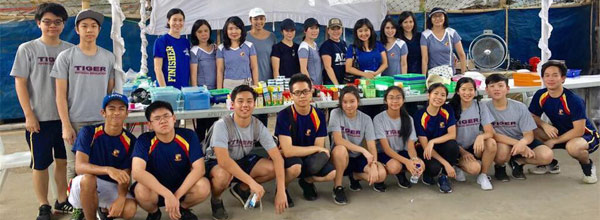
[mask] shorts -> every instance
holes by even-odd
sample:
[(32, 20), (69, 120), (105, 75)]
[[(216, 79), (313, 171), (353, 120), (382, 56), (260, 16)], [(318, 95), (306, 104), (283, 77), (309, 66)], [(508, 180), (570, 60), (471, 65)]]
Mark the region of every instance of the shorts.
[[(384, 165), (386, 165), (388, 161), (392, 159), (392, 158), (388, 156), (388, 155), (383, 152), (379, 152), (378, 155), (378, 161), (382, 163)], [(397, 152), (398, 154), (408, 159), (410, 159), (410, 156), (409, 156), (407, 151), (406, 150), (402, 150)]]
[[(255, 154), (249, 154), (240, 159), (235, 161), (242, 170), (249, 175), (252, 170), (254, 167), (262, 157), (259, 156)], [(205, 163), (206, 172), (205, 176), (209, 179), (211, 179), (210, 174), (211, 171), (218, 163), (216, 159), (208, 159)], [(236, 180), (235, 177), (234, 180)]]
[(287, 158), (284, 158), (284, 168), (288, 168), (292, 166), (297, 164), (301, 165), (301, 173), (299, 177), (303, 178), (313, 176), (322, 177), (326, 176), (330, 173), (335, 170), (334, 166), (333, 165), (330, 161), (327, 161), (323, 167), (316, 174), (312, 175), (309, 174), (307, 166), (304, 166), (307, 157), (291, 157)]
[[(592, 133), (594, 134), (585, 134), (582, 136), (588, 144), (588, 149), (587, 149), (590, 154), (594, 152), (599, 148), (600, 144), (600, 134), (597, 132)], [(560, 144), (556, 144), (554, 147), (554, 149), (566, 149), (566, 143), (562, 143)]]
[[(96, 177), (97, 195), (99, 208), (109, 208), (112, 204), (118, 197), (118, 184)], [(68, 200), (71, 205), (75, 208), (82, 208), (82, 203), (80, 199), (80, 194), (81, 188), (80, 184), (83, 177), (83, 175), (79, 175), (71, 180), (71, 182)], [(129, 191), (126, 196), (127, 199), (132, 199), (134, 198)]]
[(361, 154), (356, 157), (349, 157), (349, 159), (348, 166), (344, 172), (344, 175), (347, 176), (352, 174), (353, 173), (362, 173), (364, 172), (364, 168), (367, 166), (368, 162), (366, 158), (365, 158), (363, 154)]
[(544, 145), (544, 143), (536, 139), (534, 139), (529, 145), (528, 143), (528, 147), (532, 150), (533, 150), (539, 146), (542, 145)]
[(45, 170), (53, 163), (54, 159), (65, 159), (67, 158), (65, 146), (62, 136), (62, 128), (60, 120), (53, 121), (49, 121), (39, 122), (40, 128), (39, 133), (31, 133), (26, 130), (25, 137), (29, 147), (31, 155), (31, 159), (30, 168), (37, 170)]
[[(160, 195), (158, 195), (158, 199), (157, 204), (158, 207), (162, 207), (165, 206), (164, 199), (164, 197)], [(134, 190), (138, 183), (139, 182), (135, 182), (130, 186), (129, 191), (133, 197), (134, 199), (135, 197)], [(186, 197), (186, 195), (184, 195), (179, 199), (180, 203), (184, 201)], [(168, 189), (173, 193), (175, 193), (176, 189), (174, 190)]]

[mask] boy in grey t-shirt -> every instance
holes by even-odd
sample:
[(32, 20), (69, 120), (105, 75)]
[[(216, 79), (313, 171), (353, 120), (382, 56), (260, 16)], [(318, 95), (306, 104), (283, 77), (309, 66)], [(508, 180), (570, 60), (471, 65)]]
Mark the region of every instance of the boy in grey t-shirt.
[(112, 53), (96, 45), (96, 41), (104, 18), (102, 14), (91, 10), (86, 10), (79, 12), (75, 20), (76, 26), (75, 30), (80, 36), (80, 43), (76, 46), (70, 48), (60, 53), (51, 72), (50, 76), (56, 79), (56, 103), (58, 108), (58, 112), (62, 123), (62, 136), (68, 146), (69, 151), (67, 154), (67, 178), (74, 178), (75, 172), (74, 167), (75, 163), (74, 154), (70, 151), (76, 137), (76, 133), (84, 126), (94, 124), (99, 122), (103, 119), (98, 109), (102, 109), (102, 101), (104, 96), (112, 92), (114, 86), (115, 62), (115, 58)]
[(26, 139), (31, 152), (34, 190), (40, 205), (37, 220), (49, 220), (51, 216), (51, 207), (47, 198), (48, 176), (48, 168), (52, 162), (56, 161), (56, 171), (54, 175), (58, 193), (54, 208), (58, 211), (70, 211), (73, 207), (67, 202), (66, 159), (66, 151), (62, 137), (60, 120), (54, 99), (55, 89), (54, 80), (49, 76), (57, 56), (62, 51), (74, 45), (59, 38), (68, 17), (66, 10), (62, 5), (54, 3), (43, 3), (37, 7), (35, 15), (36, 22), (42, 33), (41, 37), (22, 44), (18, 48), (10, 75), (15, 78), (15, 89), (26, 119)]
[(553, 160), (553, 152), (541, 142), (534, 139), (533, 130), (537, 127), (533, 119), (526, 106), (522, 103), (507, 98), (506, 95), (509, 91), (508, 80), (506, 77), (500, 74), (492, 74), (486, 78), (486, 92), (493, 100), (485, 103), (493, 116), (495, 121), (492, 124), (496, 132), (493, 136), (497, 143), (497, 154), (495, 160), (495, 178), (504, 182), (509, 180), (503, 165), (509, 160), (512, 170), (512, 176), (517, 179), (525, 179), (523, 172), (523, 164), (547, 165)]
[[(212, 194), (211, 205), (214, 219), (226, 219), (228, 216), (224, 208), (221, 195), (228, 186), (234, 176), (236, 180), (234, 186), (230, 188), (230, 192), (241, 202), (242, 207), (252, 193), (256, 193), (259, 201), (266, 191), (260, 184), (276, 178), (277, 192), (275, 198), (275, 209), (277, 213), (281, 213), (288, 207), (287, 194), (285, 188), (285, 176), (283, 159), (271, 135), (266, 127), (252, 115), (254, 108), (255, 99), (257, 95), (252, 88), (246, 85), (239, 85), (232, 91), (231, 96), (234, 103), (234, 113), (221, 118), (213, 125), (210, 143), (206, 151), (208, 159), (206, 163), (207, 177), (211, 180), (212, 188)], [(271, 159), (264, 158), (252, 152), (256, 141), (260, 142), (261, 146), (265, 149)]]

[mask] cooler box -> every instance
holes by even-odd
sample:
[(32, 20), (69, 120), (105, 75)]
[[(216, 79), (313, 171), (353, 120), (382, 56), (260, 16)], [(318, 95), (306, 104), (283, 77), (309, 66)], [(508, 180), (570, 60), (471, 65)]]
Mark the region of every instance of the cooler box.
[(173, 109), (178, 109), (178, 102), (177, 102), (181, 97), (181, 91), (178, 89), (171, 86), (166, 86), (168, 87), (156, 87), (148, 88), (148, 92), (150, 93), (150, 99), (152, 102), (157, 101), (164, 101), (170, 103)]
[(182, 90), (183, 97), (184, 103), (184, 110), (197, 110), (208, 109), (211, 107), (210, 100), (211, 97), (209, 91), (203, 87), (183, 87)]
[(229, 95), (231, 91), (231, 90), (224, 88), (222, 89), (217, 89), (209, 90), (211, 97), (211, 103), (215, 104), (222, 103), (226, 103), (227, 97), (227, 95)]

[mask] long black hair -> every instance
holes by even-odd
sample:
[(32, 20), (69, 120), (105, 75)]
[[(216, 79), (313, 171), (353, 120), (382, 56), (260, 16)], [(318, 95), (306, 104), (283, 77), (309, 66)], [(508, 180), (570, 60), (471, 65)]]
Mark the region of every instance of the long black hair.
[(412, 33), (413, 37), (416, 35), (417, 31), (417, 22), (416, 18), (412, 12), (410, 11), (403, 11), (399, 16), (398, 23), (398, 27), (397, 32), (399, 32), (398, 35), (402, 40), (406, 41), (408, 40), (405, 35), (404, 33), (404, 29), (402, 28), (402, 24), (406, 19), (411, 18), (412, 18), (414, 24), (412, 30), (409, 31)]
[(394, 21), (391, 17), (388, 16), (382, 21), (380, 29), (380, 42), (385, 45), (388, 43), (387, 38), (387, 37), (385, 34), (385, 27), (389, 21), (390, 24), (391, 22), (391, 24), (396, 31), (396, 32), (394, 35), (395, 38), (399, 38), (399, 31), (400, 33), (399, 27)]
[(358, 29), (362, 27), (362, 26), (366, 26), (370, 31), (370, 36), (368, 40), (368, 44), (369, 48), (366, 49), (371, 50), (376, 47), (375, 46), (376, 40), (376, 34), (374, 30), (374, 28), (371, 22), (366, 18), (362, 18), (357, 21), (354, 26), (353, 32), (354, 36), (354, 39), (353, 44), (356, 48), (364, 51), (363, 48), (364, 44), (362, 42), (358, 37)]
[(354, 86), (346, 86), (340, 90), (340, 95), (338, 101), (339, 99), (338, 107), (340, 107), (341, 109), (343, 102), (343, 98), (346, 94), (350, 94), (355, 96), (359, 104), (360, 104), (360, 96), (358, 88)]
[(476, 96), (473, 98), (477, 101), (476, 102), (479, 109), (479, 102), (481, 98), (477, 92), (477, 88), (476, 83), (472, 78), (468, 77), (462, 77), (462, 78), (458, 80), (457, 85), (456, 83), (455, 93), (449, 102), (450, 106), (453, 108), (455, 115), (456, 120), (459, 120), (462, 112), (461, 101), (460, 95), (458, 93), (459, 89), (465, 84), (470, 83), (472, 84), (474, 89), (475, 89)]
[(237, 16), (232, 16), (227, 19), (223, 27), (222, 35), (223, 43), (223, 44), (226, 49), (230, 49), (231, 44), (231, 40), (228, 36), (228, 33), (227, 28), (229, 24), (233, 24), (234, 25), (241, 30), (240, 38), (239, 42), (240, 46), (245, 42), (246, 34), (246, 30), (245, 30), (243, 21)]
[(198, 21), (197, 19), (193, 25), (190, 36), (190, 41), (192, 45), (199, 45), (199, 40), (196, 35), (196, 31), (203, 25), (205, 25), (208, 27), (209, 31), (209, 38), (207, 42), (208, 44), (212, 44), (213, 42), (211, 38), (210, 37), (212, 30), (212, 29), (209, 23), (204, 19), (199, 19)]
[[(400, 129), (399, 134), (402, 139), (406, 145), (412, 131), (412, 125), (413, 123), (411, 121), (410, 116), (404, 105), (402, 105), (400, 111), (401, 126)], [(402, 88), (401, 88), (397, 86), (390, 86), (385, 92), (383, 98), (385, 103), (387, 103), (387, 97), (390, 92), (395, 90), (399, 92), (401, 95), (403, 100), (405, 100), (405, 94)], [(387, 104), (386, 107), (387, 109)]]

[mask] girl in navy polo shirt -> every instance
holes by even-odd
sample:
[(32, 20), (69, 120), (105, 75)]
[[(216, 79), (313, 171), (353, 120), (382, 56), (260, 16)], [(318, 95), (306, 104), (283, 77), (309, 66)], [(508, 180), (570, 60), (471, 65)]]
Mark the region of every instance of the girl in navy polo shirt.
[(448, 176), (455, 178), (455, 171), (453, 167), (458, 161), (459, 151), (459, 147), (456, 141), (456, 130), (454, 113), (451, 107), (445, 104), (448, 92), (447, 88), (442, 83), (436, 83), (429, 86), (428, 91), (428, 103), (427, 107), (416, 112), (413, 118), (419, 143), (421, 147), (417, 149), (420, 155), (425, 161), (426, 168), (423, 177), (423, 183), (427, 185), (434, 184), (434, 179), (442, 169), (442, 173), (438, 179), (438, 184), (440, 188), (440, 192), (447, 193), (453, 192)]
[(154, 69), (157, 82), (161, 87), (168, 86), (173, 86), (177, 88), (185, 87), (190, 85), (190, 56), (189, 51), (190, 47), (190, 43), (181, 33), (184, 27), (185, 17), (184, 12), (178, 8), (174, 8), (168, 11), (167, 16), (168, 21), (167, 26), (169, 30), (167, 34), (163, 35), (156, 40), (154, 46)]
[(223, 43), (219, 45), (216, 56), (217, 58), (217, 88), (227, 88), (232, 89), (243, 84), (249, 84), (257, 85), (259, 73), (258, 67), (257, 54), (253, 43), (245, 40), (246, 34), (243, 21), (238, 16), (228, 17), (225, 23), (222, 34)]

